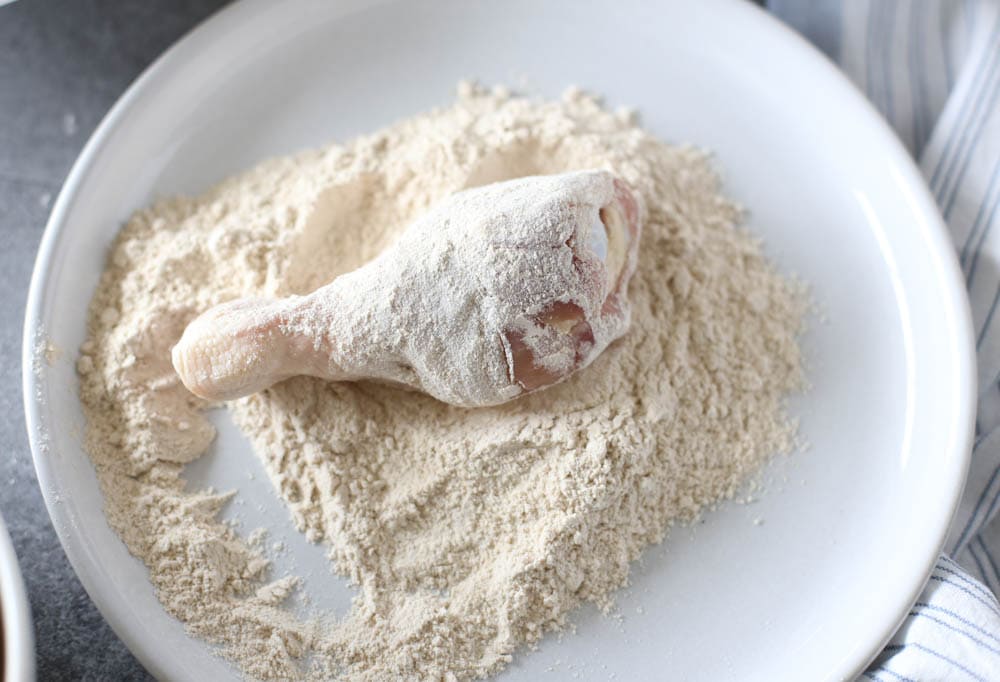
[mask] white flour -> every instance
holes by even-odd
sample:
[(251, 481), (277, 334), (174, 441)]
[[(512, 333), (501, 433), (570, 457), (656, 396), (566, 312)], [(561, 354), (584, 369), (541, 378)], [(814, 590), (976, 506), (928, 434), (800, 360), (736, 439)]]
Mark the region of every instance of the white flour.
[[(572, 91), (560, 102), (540, 102), (463, 87), (458, 102), (351, 142), (264, 163), (197, 198), (165, 200), (133, 216), (116, 241), (90, 311), (89, 336), (78, 361), (90, 452), (102, 482), (108, 520), (147, 567), (162, 603), (195, 634), (214, 642), (251, 677), (274, 679), (342, 675), (354, 680), (463, 679), (497, 672), (521, 648), (562, 625), (568, 612), (585, 600), (608, 607), (643, 547), (661, 540), (672, 523), (688, 519), (735, 491), (772, 453), (789, 449), (795, 429), (782, 410), (784, 396), (802, 385), (797, 337), (804, 309), (803, 297), (766, 263), (754, 238), (736, 227), (740, 211), (719, 194), (718, 181), (701, 151), (666, 146), (635, 125), (630, 115), (605, 112), (593, 98)], [(639, 190), (648, 205), (639, 262), (630, 290), (632, 327), (589, 367), (560, 385), (500, 406), (470, 410), (448, 406), (424, 395), (368, 383), (334, 384), (300, 376), (227, 406), (250, 439), (300, 530), (329, 547), (333, 569), (357, 583), (361, 592), (345, 621), (322, 626), (297, 619), (281, 602), (296, 585), (293, 577), (268, 583), (266, 561), (215, 516), (226, 497), (183, 492), (182, 465), (204, 452), (214, 433), (200, 412), (206, 405), (181, 388), (170, 366), (170, 349), (189, 320), (212, 305), (241, 296), (303, 294), (367, 262), (389, 246), (406, 225), (453, 191), (508, 178), (586, 168), (611, 169)]]

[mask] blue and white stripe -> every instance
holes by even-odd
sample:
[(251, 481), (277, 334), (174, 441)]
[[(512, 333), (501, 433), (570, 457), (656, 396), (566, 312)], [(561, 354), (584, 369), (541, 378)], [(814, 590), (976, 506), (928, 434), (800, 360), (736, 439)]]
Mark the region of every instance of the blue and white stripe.
[(939, 563), (905, 623), (861, 679), (880, 680), (1000, 680), (1000, 529), (1000, 167), (1000, 0), (768, 0), (770, 10), (804, 34), (837, 63), (887, 119), (918, 162), (950, 228), (968, 287), (976, 333), (980, 392), (973, 457), (965, 493)]

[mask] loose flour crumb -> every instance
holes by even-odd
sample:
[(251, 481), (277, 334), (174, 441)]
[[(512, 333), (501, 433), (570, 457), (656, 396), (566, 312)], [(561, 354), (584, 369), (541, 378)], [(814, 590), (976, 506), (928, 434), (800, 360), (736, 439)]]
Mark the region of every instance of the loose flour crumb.
[[(767, 263), (756, 239), (738, 226), (740, 210), (720, 194), (718, 179), (703, 151), (664, 144), (637, 126), (634, 114), (606, 112), (595, 98), (573, 89), (560, 101), (537, 101), (463, 85), (457, 102), (349, 142), (263, 163), (196, 198), (169, 198), (135, 214), (119, 234), (89, 310), (89, 334), (77, 363), (87, 424), (87, 445), (100, 478), (108, 521), (145, 565), (165, 608), (254, 678), (468, 679), (499, 671), (522, 648), (567, 623), (567, 613), (588, 600), (608, 610), (643, 547), (662, 540), (669, 527), (734, 494), (771, 454), (792, 448), (796, 429), (783, 410), (783, 397), (803, 385), (797, 337), (805, 307), (803, 296)], [(299, 619), (284, 602), (297, 583), (295, 576), (270, 581), (261, 551), (216, 518), (231, 494), (184, 491), (183, 466), (205, 452), (214, 435), (201, 402), (177, 384), (169, 352), (190, 319), (211, 306), (239, 296), (301, 294), (359, 266), (386, 248), (411, 221), (452, 192), (501, 179), (601, 167), (623, 176), (646, 199), (648, 212), (636, 274), (629, 290), (634, 312), (630, 331), (585, 371), (559, 386), (498, 407), (470, 410), (451, 407), (426, 396), (371, 383), (335, 384), (300, 377), (226, 406), (248, 436), (300, 531), (328, 545), (333, 569), (358, 585), (359, 595), (346, 619)]]

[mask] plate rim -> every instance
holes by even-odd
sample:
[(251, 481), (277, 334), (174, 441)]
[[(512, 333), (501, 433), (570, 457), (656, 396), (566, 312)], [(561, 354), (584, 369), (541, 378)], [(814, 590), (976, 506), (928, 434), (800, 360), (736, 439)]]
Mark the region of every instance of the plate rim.
[(192, 38), (208, 31), (224, 29), (224, 25), (238, 18), (250, 3), (241, 0), (222, 7), (189, 29), (146, 67), (115, 101), (89, 137), (73, 164), (57, 196), (45, 227), (33, 267), (26, 304), (22, 340), (22, 385), (25, 419), (35, 472), (49, 518), (65, 554), (88, 596), (115, 634), (148, 672), (157, 679), (169, 679), (170, 657), (145, 646), (144, 641), (127, 626), (127, 614), (113, 594), (109, 594), (104, 582), (96, 579), (99, 567), (79, 544), (77, 536), (70, 532), (74, 518), (60, 502), (53, 481), (54, 474), (46, 458), (47, 445), (42, 442), (42, 419), (40, 413), (38, 378), (34, 368), (37, 358), (36, 344), (39, 332), (44, 330), (41, 315), (47, 276), (68, 216), (68, 210), (99, 153), (122, 121), (162, 72), (168, 71)]
[[(70, 208), (96, 159), (118, 127), (161, 76), (168, 75), (177, 62), (190, 58), (184, 54), (191, 43), (211, 33), (224, 33), (269, 4), (260, 0), (239, 0), (216, 11), (187, 31), (141, 72), (109, 109), (80, 152), (61, 188), (43, 232), (32, 273), (25, 312), (22, 342), (22, 385), (26, 426), (35, 470), (49, 517), (72, 567), (100, 613), (143, 666), (157, 678), (166, 678), (171, 658), (148, 646), (126, 626), (127, 613), (98, 577), (100, 565), (80, 545), (78, 537), (71, 532), (75, 516), (60, 503), (53, 481), (54, 474), (43, 441), (44, 426), (38, 396), (40, 380), (35, 371), (37, 333), (42, 329), (42, 310), (49, 269), (68, 220)], [(839, 659), (839, 668), (830, 671), (830, 679), (848, 679), (860, 673), (881, 652), (919, 596), (936, 563), (961, 500), (970, 464), (976, 412), (977, 384), (973, 323), (968, 298), (949, 232), (917, 166), (885, 119), (838, 67), (799, 34), (761, 8), (744, 0), (709, 0), (724, 11), (761, 25), (787, 42), (796, 44), (808, 69), (825, 72), (824, 78), (862, 110), (893, 151), (893, 161), (922, 216), (927, 219), (928, 250), (941, 272), (942, 279), (951, 282), (945, 297), (954, 321), (946, 335), (961, 352), (955, 359), (958, 372), (957, 383), (966, 389), (954, 411), (960, 428), (950, 450), (941, 458), (958, 464), (942, 482), (948, 513), (941, 513), (934, 528), (925, 529), (929, 551), (922, 565), (911, 572), (913, 583), (896, 614), (882, 617), (882, 636), (865, 647), (866, 655)], [(382, 4), (383, 0), (360, 0), (363, 7)]]

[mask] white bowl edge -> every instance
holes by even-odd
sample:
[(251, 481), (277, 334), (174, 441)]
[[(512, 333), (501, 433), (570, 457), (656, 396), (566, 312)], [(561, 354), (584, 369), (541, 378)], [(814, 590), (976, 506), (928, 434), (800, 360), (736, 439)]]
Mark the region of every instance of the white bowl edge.
[(11, 539), (2, 519), (0, 519), (0, 623), (2, 623), (2, 662), (3, 682), (28, 682), (35, 679), (35, 656), (33, 627), (25, 585), (17, 563), (17, 558)]

